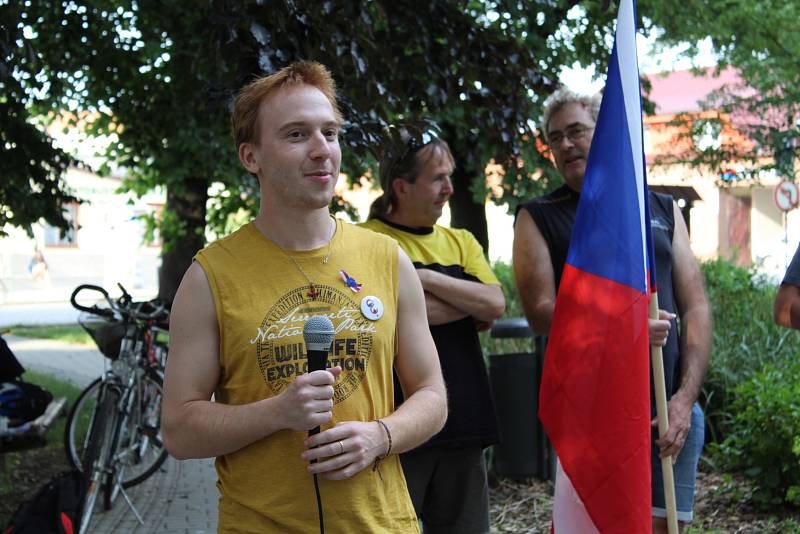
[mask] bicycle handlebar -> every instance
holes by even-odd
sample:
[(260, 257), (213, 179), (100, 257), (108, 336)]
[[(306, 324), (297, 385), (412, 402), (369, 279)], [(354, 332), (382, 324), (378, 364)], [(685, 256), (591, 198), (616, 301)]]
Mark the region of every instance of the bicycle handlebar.
[[(89, 313), (102, 316), (110, 319), (115, 317), (114, 311), (117, 307), (104, 288), (90, 284), (83, 284), (76, 287), (76, 288), (71, 295), (70, 302), (74, 308)], [(96, 291), (102, 294), (103, 298), (109, 303), (110, 309), (101, 308), (96, 305), (89, 307), (80, 304), (76, 301), (76, 297), (82, 290), (89, 290)]]
[[(164, 303), (158, 300), (134, 303), (131, 296), (120, 283), (118, 285), (122, 291), (122, 296), (115, 302), (104, 288), (91, 284), (81, 284), (74, 290), (70, 298), (70, 302), (75, 309), (89, 313), (102, 316), (109, 319), (114, 319), (117, 313), (125, 317), (141, 320), (166, 320), (169, 316), (169, 312)], [(89, 290), (99, 292), (111, 308), (102, 308), (96, 305), (89, 307), (78, 303), (76, 297), (82, 290)]]
[[(169, 314), (167, 309), (163, 302), (159, 300), (154, 300), (137, 303), (135, 303), (135, 308), (131, 311), (135, 317), (142, 320), (162, 320), (168, 318)], [(147, 308), (151, 308), (153, 311), (146, 311)]]

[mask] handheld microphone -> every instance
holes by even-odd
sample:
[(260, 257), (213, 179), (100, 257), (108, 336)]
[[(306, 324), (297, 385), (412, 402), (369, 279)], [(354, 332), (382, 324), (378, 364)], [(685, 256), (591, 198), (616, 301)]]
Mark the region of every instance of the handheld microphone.
[[(330, 318), (323, 316), (313, 316), (306, 321), (303, 329), (303, 333), (306, 349), (308, 368), (308, 372), (326, 369), (327, 359), (334, 336), (334, 328)], [(319, 433), (321, 427), (317, 426), (309, 431), (309, 435), (313, 435)]]

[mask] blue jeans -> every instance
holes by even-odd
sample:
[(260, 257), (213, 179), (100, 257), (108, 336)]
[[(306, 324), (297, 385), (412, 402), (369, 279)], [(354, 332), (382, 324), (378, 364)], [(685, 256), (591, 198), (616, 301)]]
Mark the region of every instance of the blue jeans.
[[(704, 443), (705, 426), (703, 411), (697, 403), (692, 406), (691, 426), (683, 448), (678, 456), (677, 461), (673, 466), (677, 514), (678, 520), (682, 522), (691, 522), (693, 518), (693, 507), (697, 466)], [(657, 517), (666, 517), (666, 512), (661, 465), (661, 460), (658, 455), (659, 448), (654, 444), (651, 452), (652, 472), (652, 516)]]

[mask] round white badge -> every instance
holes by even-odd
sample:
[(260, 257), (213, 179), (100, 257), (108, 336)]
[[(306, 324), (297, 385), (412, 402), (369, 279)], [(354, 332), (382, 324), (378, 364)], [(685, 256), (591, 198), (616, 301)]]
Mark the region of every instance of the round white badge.
[(382, 302), (378, 297), (372, 296), (365, 296), (361, 302), (361, 311), (364, 316), (365, 317), (370, 320), (375, 321), (382, 317), (384, 310)]

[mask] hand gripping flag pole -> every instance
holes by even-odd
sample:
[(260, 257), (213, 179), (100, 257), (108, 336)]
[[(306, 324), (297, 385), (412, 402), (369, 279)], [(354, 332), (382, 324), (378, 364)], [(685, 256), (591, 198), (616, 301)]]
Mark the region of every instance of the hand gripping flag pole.
[[(668, 407), (666, 398), (664, 364), (663, 363), (662, 346), (651, 345), (651, 355), (657, 414), (659, 436), (663, 437), (667, 434), (669, 425), (668, 418)], [(668, 530), (669, 534), (679, 534), (673, 470), (673, 456), (661, 458), (661, 464), (664, 493), (667, 515)], [(650, 319), (659, 319), (658, 294), (653, 290), (648, 310)]]

